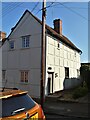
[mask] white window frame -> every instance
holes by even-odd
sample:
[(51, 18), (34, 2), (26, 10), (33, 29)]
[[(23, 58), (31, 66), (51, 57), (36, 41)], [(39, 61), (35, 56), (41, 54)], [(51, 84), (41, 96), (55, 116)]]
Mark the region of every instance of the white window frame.
[(22, 36), (22, 48), (29, 48), (30, 46), (30, 35), (26, 35), (28, 36)]
[(20, 73), (20, 82), (24, 83), (28, 83), (29, 81), (28, 77), (29, 79), (29, 71), (27, 70), (21, 70)]

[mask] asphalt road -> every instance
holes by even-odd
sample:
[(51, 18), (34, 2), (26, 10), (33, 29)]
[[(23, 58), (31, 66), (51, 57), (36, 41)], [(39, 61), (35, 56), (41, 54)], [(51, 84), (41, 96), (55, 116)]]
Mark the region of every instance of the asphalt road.
[(82, 104), (78, 103), (70, 103), (64, 102), (66, 103), (62, 102), (57, 102), (47, 101), (49, 102), (45, 102), (44, 107), (44, 111), (48, 119), (49, 118), (53, 118), (53, 117), (57, 118), (61, 117), (60, 118), (64, 117), (63, 118), (69, 117), (68, 118), (72, 117), (73, 118), (78, 118), (78, 119), (82, 118), (83, 119), (84, 117), (84, 120), (88, 118), (88, 104), (84, 103), (85, 104), (80, 103)]
[(47, 120), (51, 118), (58, 118), (62, 119), (71, 118), (71, 117), (66, 116), (68, 117), (58, 115), (50, 114), (46, 114), (45, 117), (46, 115), (46, 120)]
[(46, 115), (46, 120), (51, 120), (49, 119), (54, 120), (52, 119), (56, 120), (58, 119), (61, 120), (90, 120), (90, 119), (80, 118), (75, 117), (63, 116), (51, 114), (46, 114), (45, 117)]

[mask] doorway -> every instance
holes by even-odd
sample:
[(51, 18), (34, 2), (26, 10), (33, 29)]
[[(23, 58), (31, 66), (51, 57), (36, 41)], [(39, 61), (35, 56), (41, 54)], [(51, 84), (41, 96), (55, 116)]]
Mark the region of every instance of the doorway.
[(48, 72), (48, 80), (47, 87), (47, 91), (48, 95), (53, 93), (53, 74), (55, 73), (51, 72)]
[(69, 68), (67, 67), (65, 67), (65, 79), (68, 79), (69, 77)]

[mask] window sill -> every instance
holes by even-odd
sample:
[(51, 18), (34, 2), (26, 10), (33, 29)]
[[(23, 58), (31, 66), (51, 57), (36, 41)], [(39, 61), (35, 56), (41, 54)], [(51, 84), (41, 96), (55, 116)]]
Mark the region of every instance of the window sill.
[(16, 49), (9, 49), (9, 51), (14, 51)]
[(28, 82), (20, 82), (20, 84), (24, 85), (28, 85), (30, 83)]
[(30, 47), (24, 47), (26, 48), (21, 48), (21, 50), (30, 49)]
[(2, 79), (1, 83), (2, 81), (2, 83), (7, 81), (5, 80), (7, 79)]

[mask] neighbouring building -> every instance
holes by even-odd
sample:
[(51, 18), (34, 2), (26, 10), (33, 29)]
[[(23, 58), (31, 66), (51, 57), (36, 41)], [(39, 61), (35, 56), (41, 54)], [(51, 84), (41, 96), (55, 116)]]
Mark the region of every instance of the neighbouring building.
[(90, 62), (86, 62), (88, 63), (81, 63), (80, 73), (82, 81), (88, 81), (88, 86), (90, 83), (89, 84), (90, 79), (89, 81), (90, 75)]
[[(41, 70), (41, 36), (42, 22), (30, 12), (31, 11), (26, 10), (20, 19), (12, 30), (10, 34), (2, 47), (3, 49), (3, 70), (2, 74), (3, 80), (3, 85), (5, 85), (11, 87), (16, 87), (24, 90), (28, 90), (30, 95), (33, 97), (38, 98), (40, 97), (40, 90)], [(56, 19), (55, 21), (54, 19), (54, 28), (52, 28), (47, 25), (46, 24), (46, 28), (45, 57), (45, 95), (56, 92), (56, 91), (63, 90), (64, 88), (65, 80), (70, 80), (71, 83), (67, 82), (67, 86), (73, 85), (74, 83), (73, 84), (74, 79), (78, 78), (80, 74), (80, 58), (81, 50), (76, 47), (69, 39), (62, 34), (62, 22), (60, 19)]]
[(6, 37), (6, 33), (1, 31), (0, 32), (0, 87), (2, 87), (2, 43), (4, 43)]
[(6, 36), (6, 33), (1, 31), (0, 32), (0, 46), (2, 46), (2, 44), (5, 40)]

